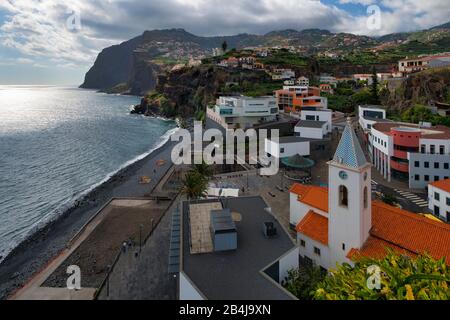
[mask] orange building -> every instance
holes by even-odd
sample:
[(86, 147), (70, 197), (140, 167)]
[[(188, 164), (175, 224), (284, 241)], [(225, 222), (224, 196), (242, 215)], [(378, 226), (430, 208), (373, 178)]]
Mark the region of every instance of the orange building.
[(320, 89), (316, 87), (292, 86), (284, 86), (283, 89), (275, 91), (278, 107), (279, 105), (280, 110), (284, 110), (284, 112), (291, 113), (299, 113), (303, 107), (327, 108), (327, 99), (320, 96)]

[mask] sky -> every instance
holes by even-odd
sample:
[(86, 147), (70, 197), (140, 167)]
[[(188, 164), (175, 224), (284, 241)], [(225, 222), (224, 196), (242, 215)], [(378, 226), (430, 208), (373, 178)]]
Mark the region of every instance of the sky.
[[(356, 34), (375, 36), (398, 32), (419, 30), (449, 22), (450, 12), (449, 0), (244, 0), (73, 0), (69, 1), (57, 0), (0, 0), (0, 85), (10, 84), (77, 85), (83, 83), (84, 75), (94, 62), (97, 55), (103, 48), (124, 41), (141, 34), (145, 30), (173, 28), (183, 28), (192, 33), (203, 36), (222, 35), (231, 35), (241, 33), (263, 34), (275, 30), (316, 28), (327, 29), (334, 32), (350, 32)], [(378, 17), (378, 11), (373, 11), (373, 4), (379, 8), (379, 19), (374, 20), (370, 17)]]

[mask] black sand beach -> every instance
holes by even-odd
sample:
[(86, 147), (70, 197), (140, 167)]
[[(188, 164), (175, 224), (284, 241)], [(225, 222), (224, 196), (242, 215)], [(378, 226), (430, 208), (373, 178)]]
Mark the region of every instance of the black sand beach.
[[(34, 234), (11, 252), (0, 265), (0, 299), (5, 299), (13, 292), (29, 280), (34, 274), (40, 270), (65, 247), (68, 242), (87, 221), (107, 202), (113, 197), (142, 197), (153, 189), (171, 166), (170, 156), (172, 148), (176, 143), (169, 140), (161, 147), (142, 159), (125, 168), (77, 202), (75, 206)], [(138, 184), (140, 176), (150, 176), (153, 180), (148, 184)], [(165, 165), (159, 166), (155, 163), (161, 159), (165, 160)]]

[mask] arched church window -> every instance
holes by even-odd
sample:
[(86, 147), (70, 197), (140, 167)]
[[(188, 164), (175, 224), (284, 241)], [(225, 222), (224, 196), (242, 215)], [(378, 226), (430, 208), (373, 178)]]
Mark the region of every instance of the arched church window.
[(368, 205), (368, 190), (367, 185), (365, 188), (364, 186), (363, 200), (364, 204), (364, 208), (367, 209)]
[(342, 185), (339, 188), (339, 205), (344, 207), (348, 207), (348, 188)]

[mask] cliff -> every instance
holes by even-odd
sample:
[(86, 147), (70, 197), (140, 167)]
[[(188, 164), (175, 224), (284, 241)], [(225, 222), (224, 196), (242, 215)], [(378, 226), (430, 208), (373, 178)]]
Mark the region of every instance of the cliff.
[(417, 104), (427, 105), (434, 101), (441, 102), (449, 102), (450, 96), (450, 68), (444, 69), (433, 69), (417, 73), (410, 76), (397, 84), (391, 84), (385, 92), (382, 102), (394, 111), (403, 111), (408, 108)]
[[(264, 71), (252, 71), (238, 72), (226, 70), (212, 65), (199, 65), (201, 66), (190, 68), (185, 68), (171, 72), (165, 75), (160, 75), (158, 79), (158, 83), (154, 91), (143, 98), (140, 105), (136, 106), (132, 113), (139, 113), (149, 115), (161, 115), (167, 117), (174, 117), (176, 116), (187, 117), (191, 116), (200, 111), (204, 111), (205, 106), (213, 104), (218, 96), (225, 93), (229, 94), (236, 93), (251, 93), (252, 90), (259, 90), (258, 94), (272, 94), (273, 89), (279, 88), (280, 84), (279, 82), (270, 87), (271, 79)], [(257, 87), (261, 84), (268, 84), (268, 87)]]

